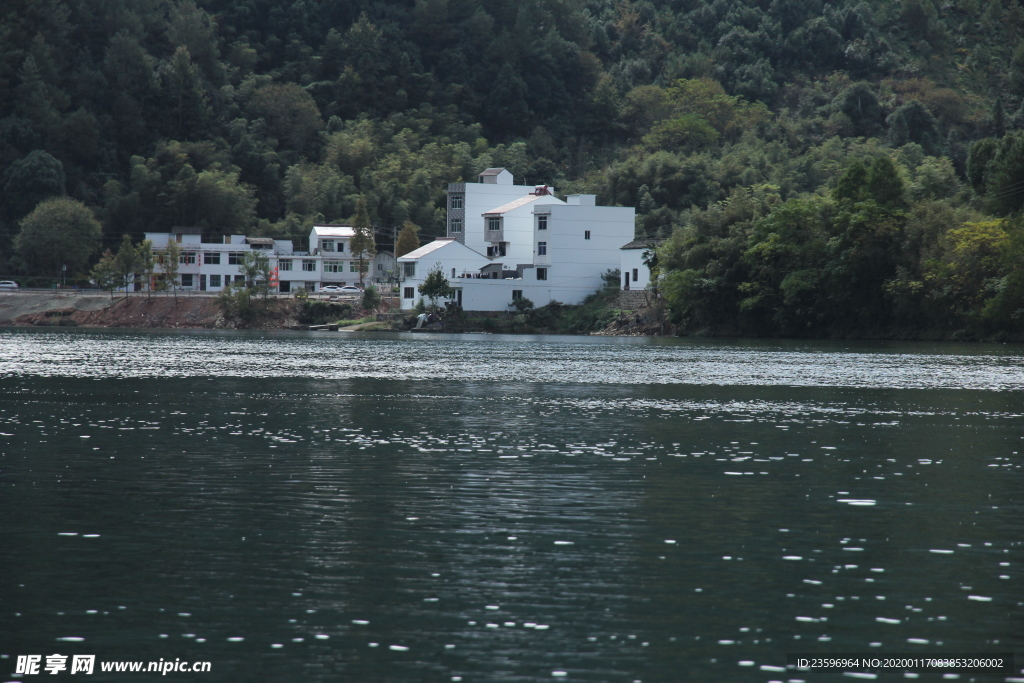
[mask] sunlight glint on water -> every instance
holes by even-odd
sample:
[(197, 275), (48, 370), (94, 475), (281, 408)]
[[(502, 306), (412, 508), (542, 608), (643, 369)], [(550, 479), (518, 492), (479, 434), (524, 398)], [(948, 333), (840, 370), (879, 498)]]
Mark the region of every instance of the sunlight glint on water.
[(225, 333), (38, 332), (0, 331), (0, 539), (7, 556), (0, 574), (0, 654), (96, 653), (100, 659), (208, 659), (223, 680), (417, 680), (774, 681), (788, 651), (1021, 652), (1021, 506), (1024, 366), (1019, 348), (995, 346), (877, 345), (504, 337), (416, 337)]

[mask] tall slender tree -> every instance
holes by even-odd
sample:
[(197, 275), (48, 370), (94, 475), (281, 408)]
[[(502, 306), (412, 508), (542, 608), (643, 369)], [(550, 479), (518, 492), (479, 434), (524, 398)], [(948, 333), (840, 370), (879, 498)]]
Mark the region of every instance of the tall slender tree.
[(376, 254), (376, 250), (372, 228), (367, 209), (365, 195), (360, 195), (357, 204), (355, 216), (352, 221), (354, 233), (350, 243), (351, 254), (359, 260), (359, 281), (362, 286), (365, 269), (365, 262)]

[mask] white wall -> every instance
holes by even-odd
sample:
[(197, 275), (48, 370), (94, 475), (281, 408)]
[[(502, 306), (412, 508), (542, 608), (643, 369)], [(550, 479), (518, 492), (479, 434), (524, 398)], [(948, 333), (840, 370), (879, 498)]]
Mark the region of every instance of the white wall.
[[(402, 309), (412, 309), (421, 298), (417, 287), (422, 284), (431, 270), (440, 265), (445, 276), (453, 286), (465, 273), (479, 273), (480, 269), (491, 263), (491, 260), (456, 241), (451, 241), (418, 258), (400, 257), (397, 266), (399, 277), (405, 279), (399, 283)], [(404, 276), (405, 263), (416, 263), (416, 271), (414, 276)], [(412, 297), (406, 297), (408, 287), (412, 289)]]
[[(643, 255), (648, 251), (647, 247), (638, 249), (627, 249), (621, 250), (620, 268), (621, 272), (620, 277), (620, 288), (624, 288), (625, 284), (625, 274), (629, 272), (629, 290), (645, 289), (650, 284), (650, 273), (647, 267), (643, 262)], [(634, 273), (638, 276), (634, 279)]]
[[(534, 229), (535, 253), (539, 242), (547, 242), (548, 279), (553, 286), (569, 288), (589, 287), (591, 292), (603, 285), (602, 275), (609, 270), (620, 269), (621, 246), (633, 239), (635, 214), (632, 207), (607, 207), (587, 205), (556, 205), (535, 205), (534, 214), (548, 213), (548, 229), (543, 231)], [(543, 258), (538, 255), (535, 262), (538, 267), (544, 267)]]
[[(482, 214), (521, 197), (528, 195), (535, 190), (533, 186), (488, 184), (480, 183), (449, 184), (449, 207), (453, 187), (464, 188), (463, 241), (465, 245), (478, 252), (485, 254), (490, 243), (485, 240), (485, 223)], [(450, 233), (449, 237), (457, 237), (456, 233)], [(455, 213), (449, 208), (449, 216)]]

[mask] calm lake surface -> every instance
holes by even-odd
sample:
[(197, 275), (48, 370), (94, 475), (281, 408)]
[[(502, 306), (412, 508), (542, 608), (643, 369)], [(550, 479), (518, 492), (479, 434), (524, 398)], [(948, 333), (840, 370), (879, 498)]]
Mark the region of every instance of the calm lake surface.
[[(50, 678), (13, 675), (17, 655), (95, 654), (98, 661), (210, 661), (207, 674), (96, 674), (84, 680), (274, 681), (850, 681), (842, 672), (785, 671), (787, 653), (1016, 653), (1015, 678), (1024, 673), (1024, 346), (315, 333), (55, 331), (5, 329), (0, 338), (0, 681)], [(960, 680), (1006, 680), (1006, 675), (962, 674)], [(874, 680), (907, 680), (899, 669)]]

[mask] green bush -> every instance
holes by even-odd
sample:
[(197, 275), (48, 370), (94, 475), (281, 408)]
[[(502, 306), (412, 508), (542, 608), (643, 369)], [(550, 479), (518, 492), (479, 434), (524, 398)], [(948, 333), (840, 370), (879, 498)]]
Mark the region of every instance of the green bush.
[(307, 299), (302, 301), (297, 317), (298, 323), (311, 325), (330, 324), (336, 321), (351, 318), (354, 309), (349, 303), (336, 303)]

